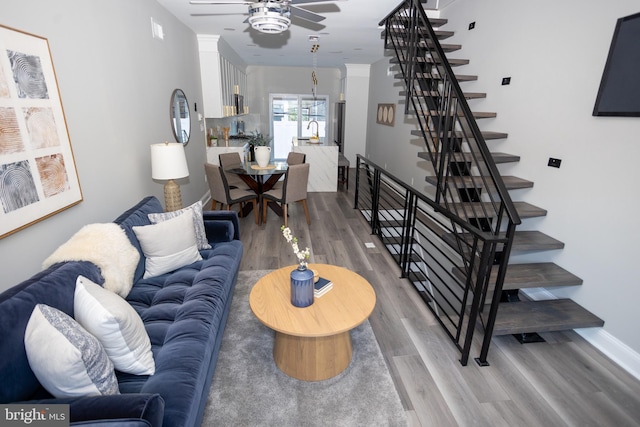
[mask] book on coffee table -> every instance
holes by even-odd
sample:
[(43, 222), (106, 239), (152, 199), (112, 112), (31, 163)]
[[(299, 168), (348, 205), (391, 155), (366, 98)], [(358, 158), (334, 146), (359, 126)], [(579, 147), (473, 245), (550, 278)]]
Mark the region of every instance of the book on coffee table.
[(314, 295), (315, 297), (319, 297), (323, 295), (327, 292), (332, 289), (333, 285), (333, 284), (330, 280), (320, 277), (316, 283), (314, 285)]

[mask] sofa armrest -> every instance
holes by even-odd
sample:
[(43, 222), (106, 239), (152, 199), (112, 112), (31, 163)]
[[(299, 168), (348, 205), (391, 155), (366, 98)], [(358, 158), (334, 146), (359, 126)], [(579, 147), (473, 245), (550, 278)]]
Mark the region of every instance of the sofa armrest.
[(205, 230), (208, 240), (213, 243), (234, 240), (240, 240), (239, 223), (238, 216), (235, 211), (203, 211), (203, 217), (205, 228)]
[(159, 394), (143, 393), (126, 393), (115, 395), (82, 397), (78, 398), (61, 398), (29, 401), (30, 404), (69, 404), (70, 419), (71, 425), (86, 426), (97, 425), (112, 426), (143, 426), (162, 427), (165, 403), (163, 398)]

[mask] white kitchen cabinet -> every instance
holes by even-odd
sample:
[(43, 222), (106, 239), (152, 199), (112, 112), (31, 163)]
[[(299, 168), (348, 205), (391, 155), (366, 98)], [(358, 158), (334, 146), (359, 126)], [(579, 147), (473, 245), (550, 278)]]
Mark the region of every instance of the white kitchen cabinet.
[(200, 69), (201, 73), (204, 109), (204, 116), (210, 118), (219, 118), (243, 113), (243, 111), (235, 112), (234, 108), (235, 104), (234, 93), (244, 96), (247, 87), (246, 80), (245, 65), (239, 57), (230, 57), (234, 55), (233, 51), (225, 49), (225, 45), (218, 35), (201, 35), (197, 35), (199, 48)]

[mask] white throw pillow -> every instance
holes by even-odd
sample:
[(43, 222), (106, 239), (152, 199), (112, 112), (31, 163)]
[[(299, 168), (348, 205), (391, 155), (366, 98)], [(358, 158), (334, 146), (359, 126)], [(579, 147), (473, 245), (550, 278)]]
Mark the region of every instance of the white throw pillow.
[(193, 222), (193, 216), (189, 213), (184, 213), (176, 217), (156, 224), (144, 226), (134, 226), (133, 230), (139, 241), (146, 259), (144, 278), (156, 276), (172, 271), (202, 259), (198, 251)]
[(203, 218), (202, 202), (198, 201), (190, 206), (176, 211), (157, 213), (152, 213), (148, 214), (149, 220), (153, 223), (158, 223), (175, 217), (187, 212), (191, 212), (193, 215), (195, 232), (198, 245), (198, 249), (211, 249), (211, 245), (208, 243)]
[(119, 296), (101, 287), (83, 276), (77, 277), (74, 301), (75, 320), (100, 341), (115, 368), (120, 371), (136, 375), (153, 375), (155, 371), (155, 366), (149, 337), (141, 318), (131, 305)]
[(85, 330), (72, 318), (59, 310), (43, 304), (38, 304), (33, 310), (25, 331), (24, 343), (29, 363), (36, 377), (45, 389), (57, 398), (84, 396), (120, 394), (113, 365), (99, 341)]

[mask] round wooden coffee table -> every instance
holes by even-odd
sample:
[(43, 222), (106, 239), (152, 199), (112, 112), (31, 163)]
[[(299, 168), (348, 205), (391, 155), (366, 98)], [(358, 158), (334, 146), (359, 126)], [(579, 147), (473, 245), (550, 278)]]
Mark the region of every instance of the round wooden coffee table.
[(318, 381), (327, 379), (335, 376), (348, 367), (352, 356), (352, 345), (349, 331), (364, 322), (372, 312), (376, 301), (375, 291), (363, 277), (345, 268), (323, 264), (310, 264), (309, 268), (317, 270), (320, 276), (333, 282), (333, 289), (316, 299), (311, 306), (300, 308), (293, 306), (290, 301), (290, 273), (296, 266), (285, 267), (274, 271), (261, 278), (254, 286), (250, 294), (249, 301), (252, 312), (262, 323), (276, 332), (273, 353), (276, 365), (289, 376), (306, 381)]

